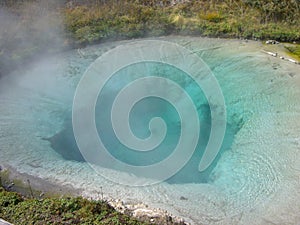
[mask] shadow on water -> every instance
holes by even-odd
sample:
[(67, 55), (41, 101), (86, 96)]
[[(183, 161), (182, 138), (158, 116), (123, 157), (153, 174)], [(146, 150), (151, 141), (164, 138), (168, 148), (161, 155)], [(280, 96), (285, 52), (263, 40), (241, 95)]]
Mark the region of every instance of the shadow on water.
[[(148, 137), (151, 134), (148, 128), (150, 120), (155, 117), (160, 117), (165, 121), (167, 128), (167, 135), (161, 144), (153, 150), (145, 152), (135, 151), (125, 146), (119, 141), (114, 132), (111, 122), (111, 111), (114, 100), (122, 88), (131, 80), (133, 75), (136, 80), (142, 73), (136, 73), (136, 71), (144, 71), (142, 69), (137, 66), (133, 68), (126, 68), (120, 71), (108, 81), (105, 87), (99, 94), (96, 106), (96, 125), (99, 137), (112, 156), (121, 161), (130, 165), (141, 166), (151, 165), (161, 161), (170, 155), (173, 151), (178, 143), (180, 136), (181, 129), (180, 124), (180, 117), (174, 106), (162, 98), (154, 97), (148, 97), (141, 100), (134, 105), (130, 112), (129, 123), (133, 133), (138, 137), (143, 139)], [(158, 74), (158, 76), (165, 76), (165, 74), (170, 74), (170, 78), (179, 83), (191, 97), (197, 107), (200, 124), (200, 134), (198, 144), (191, 158), (180, 171), (167, 180), (168, 183), (204, 183), (208, 182), (210, 173), (217, 164), (223, 152), (229, 149), (233, 143), (234, 137), (242, 124), (232, 124), (229, 117), (223, 143), (218, 155), (212, 164), (205, 171), (200, 173), (198, 169), (199, 163), (204, 152), (209, 138), (211, 126), (211, 117), (210, 108), (204, 94), (194, 80), (182, 77), (187, 75), (173, 67), (156, 69), (157, 65), (148, 64), (147, 67), (149, 74)], [(65, 129), (52, 137), (45, 139), (51, 143), (51, 147), (62, 156), (65, 160), (85, 161), (78, 148), (75, 140), (72, 128), (72, 121), (69, 119), (65, 121)], [(117, 169), (112, 165), (111, 169)], [(124, 123), (119, 126), (124, 126)]]
[[(228, 123), (223, 143), (220, 151), (213, 163), (203, 172), (198, 172), (198, 166), (208, 140), (210, 129), (210, 115), (204, 120), (200, 121), (201, 124), (200, 139), (199, 143), (193, 155), (187, 164), (178, 172), (166, 181), (170, 183), (174, 184), (179, 183), (206, 183), (208, 180), (211, 172), (217, 164), (223, 152), (230, 149), (231, 145), (233, 142), (235, 133), (240, 129), (238, 127)], [(120, 154), (120, 152), (124, 152), (124, 149), (128, 153), (128, 150), (118, 142), (113, 139), (110, 139), (111, 143), (104, 142), (109, 149), (114, 148), (115, 151), (111, 151), (111, 154), (118, 159), (127, 163), (137, 165), (141, 165), (150, 164), (161, 160), (172, 152), (172, 150), (177, 143), (172, 141), (173, 138), (178, 136), (175, 131), (169, 139), (165, 140), (164, 144), (170, 148), (166, 149), (161, 148), (151, 152), (150, 156), (144, 153), (137, 154), (131, 153), (127, 154)], [(81, 162), (86, 162), (79, 150), (74, 137), (71, 120), (65, 122), (65, 129), (49, 138), (43, 138), (51, 143), (51, 147), (65, 159), (68, 160), (73, 160)], [(208, 104), (201, 107), (203, 111), (209, 110)], [(162, 152), (164, 154), (158, 154)]]

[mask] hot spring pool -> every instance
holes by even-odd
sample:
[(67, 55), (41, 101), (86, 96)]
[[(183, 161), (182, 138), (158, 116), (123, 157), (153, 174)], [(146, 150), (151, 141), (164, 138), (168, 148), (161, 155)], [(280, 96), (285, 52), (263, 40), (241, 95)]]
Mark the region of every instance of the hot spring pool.
[[(89, 65), (106, 51), (130, 42), (128, 41), (93, 46), (47, 58), (35, 63), (20, 73), (1, 78), (0, 87), (0, 166), (14, 168), (17, 172), (27, 174), (60, 185), (67, 185), (82, 191), (84, 196), (97, 198), (100, 188), (107, 198), (116, 198), (132, 202), (143, 202), (152, 207), (163, 208), (196, 224), (253, 224), (278, 223), (296, 224), (300, 219), (300, 135), (300, 73), (299, 66), (267, 55), (261, 51), (262, 47), (258, 42), (184, 37), (168, 37), (159, 39), (178, 43), (198, 55), (209, 67), (220, 85), (226, 105), (226, 126), (225, 135), (220, 151), (211, 165), (204, 172), (199, 172), (198, 166), (208, 141), (211, 128), (211, 112), (207, 97), (200, 91), (194, 92), (196, 88), (192, 81), (183, 78), (186, 74), (171, 67), (163, 68), (154, 63), (147, 63), (147, 68), (151, 71), (155, 69), (174, 78), (174, 81), (184, 86), (196, 105), (201, 126), (199, 142), (190, 160), (180, 171), (164, 182), (142, 187), (133, 187), (114, 183), (96, 174), (79, 151), (75, 139), (72, 124), (72, 106), (76, 87)], [(97, 130), (102, 136), (104, 144), (114, 151), (110, 153), (119, 160), (137, 166), (141, 166), (158, 162), (172, 153), (180, 134), (179, 117), (175, 108), (163, 99), (150, 97), (144, 99), (132, 109), (129, 120), (133, 133), (141, 139), (147, 138), (149, 134), (148, 124), (152, 117), (160, 117), (164, 119), (168, 131), (165, 139), (155, 150), (143, 154), (132, 151), (120, 143), (114, 135), (109, 115), (113, 100), (129, 79), (128, 74), (138, 76), (145, 71), (137, 66), (118, 71), (107, 84), (97, 101), (95, 110)], [(133, 179), (152, 179), (146, 176), (139, 178), (109, 164), (108, 166), (99, 168), (106, 177), (122, 178), (129, 176)]]

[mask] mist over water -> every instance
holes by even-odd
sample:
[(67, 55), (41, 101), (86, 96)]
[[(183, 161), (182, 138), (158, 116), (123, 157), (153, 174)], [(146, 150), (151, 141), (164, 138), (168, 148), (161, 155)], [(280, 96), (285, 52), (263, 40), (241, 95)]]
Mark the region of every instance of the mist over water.
[(0, 2), (0, 76), (6, 75), (16, 70), (22, 71), (30, 64), (42, 58), (46, 58), (51, 54), (60, 52), (68, 47), (65, 38), (63, 23), (63, 18), (58, 9), (56, 8), (63, 3), (58, 0), (51, 1), (43, 0), (37, 0), (39, 1), (18, 2), (12, 3), (16, 5), (13, 7), (6, 6), (5, 2)]

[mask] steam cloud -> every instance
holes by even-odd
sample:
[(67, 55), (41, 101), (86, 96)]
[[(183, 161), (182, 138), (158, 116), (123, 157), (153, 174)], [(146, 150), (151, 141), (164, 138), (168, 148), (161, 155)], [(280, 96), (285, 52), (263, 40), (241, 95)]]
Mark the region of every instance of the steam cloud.
[(45, 55), (51, 53), (56, 52), (66, 46), (67, 43), (64, 40), (62, 17), (59, 12), (58, 8), (61, 1), (55, 1), (39, 0), (37, 1), (32, 1), (22, 2), (16, 1), (13, 3), (8, 4), (9, 1), (3, 1), (0, 5), (0, 76), (6, 75), (11, 72), (17, 69), (22, 71), (23, 66), (38, 58), (40, 59), (41, 55)]

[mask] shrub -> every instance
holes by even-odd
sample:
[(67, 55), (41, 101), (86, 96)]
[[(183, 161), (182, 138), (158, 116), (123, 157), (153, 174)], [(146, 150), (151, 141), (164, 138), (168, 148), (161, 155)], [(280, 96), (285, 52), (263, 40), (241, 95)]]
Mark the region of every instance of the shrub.
[(0, 189), (0, 217), (15, 224), (38, 224), (42, 225), (47, 224), (136, 224), (134, 225), (143, 224), (147, 224), (133, 219), (128, 216), (117, 212), (109, 205), (105, 202), (99, 201), (90, 201), (81, 197), (47, 198), (41, 200), (35, 199), (24, 199), (19, 194), (12, 192), (8, 192), (1, 188)]
[(215, 22), (216, 23), (221, 21), (221, 19), (222, 21), (224, 17), (222, 16), (217, 12), (209, 12), (204, 14), (200, 13), (199, 16), (199, 18), (202, 19), (212, 22)]

